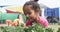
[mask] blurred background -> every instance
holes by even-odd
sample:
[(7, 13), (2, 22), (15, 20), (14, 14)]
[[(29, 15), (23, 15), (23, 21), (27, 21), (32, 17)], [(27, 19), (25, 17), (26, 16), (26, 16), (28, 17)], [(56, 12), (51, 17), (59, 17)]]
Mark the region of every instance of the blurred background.
[[(9, 19), (13, 21), (13, 20), (18, 18), (20, 14), (21, 15), (22, 15), (22, 18), (24, 21), (25, 23), (26, 19), (24, 14), (23, 13), (23, 9), (22, 11), (23, 6), (26, 1), (32, 1), (30, 0), (0, 0), (0, 24), (4, 24), (5, 22), (5, 20)], [(50, 23), (60, 23), (59, 18), (60, 18), (59, 13), (60, 6), (59, 3), (60, 5), (60, 0), (39, 0), (38, 2), (40, 5), (42, 11), (41, 12), (40, 16), (45, 17), (48, 21)], [(21, 17), (21, 16), (20, 16), (20, 17)]]
[[(26, 22), (26, 18), (23, 12), (23, 9), (22, 9), (25, 2), (28, 1), (33, 1), (31, 0), (0, 0), (0, 26), (3, 25), (4, 26), (5, 25), (5, 21), (8, 20), (14, 21), (16, 19), (20, 19), (22, 21)], [(38, 2), (40, 5), (42, 11), (41, 12), (40, 16), (41, 16), (47, 19), (49, 23), (49, 26), (55, 29), (57, 29), (55, 31), (59, 28), (57, 27), (60, 27), (60, 0), (39, 0)]]

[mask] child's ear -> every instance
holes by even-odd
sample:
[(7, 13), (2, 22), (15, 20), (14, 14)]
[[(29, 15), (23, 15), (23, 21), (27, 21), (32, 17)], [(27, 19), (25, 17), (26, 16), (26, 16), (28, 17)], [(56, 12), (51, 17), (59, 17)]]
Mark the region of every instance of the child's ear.
[(39, 14), (39, 10), (37, 8), (35, 11), (35, 14)]
[(41, 10), (40, 9), (36, 9), (35, 14), (36, 14), (39, 15), (37, 14), (41, 15)]
[(39, 12), (41, 10), (37, 8), (36, 11), (37, 12)]

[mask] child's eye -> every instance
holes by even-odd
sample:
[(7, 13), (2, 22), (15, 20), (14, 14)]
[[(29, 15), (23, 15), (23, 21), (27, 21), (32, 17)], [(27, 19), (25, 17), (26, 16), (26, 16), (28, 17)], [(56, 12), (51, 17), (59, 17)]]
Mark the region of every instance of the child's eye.
[(26, 15), (29, 14), (30, 15), (32, 13), (28, 12), (23, 13)]
[(30, 15), (32, 13), (29, 12), (28, 14)]

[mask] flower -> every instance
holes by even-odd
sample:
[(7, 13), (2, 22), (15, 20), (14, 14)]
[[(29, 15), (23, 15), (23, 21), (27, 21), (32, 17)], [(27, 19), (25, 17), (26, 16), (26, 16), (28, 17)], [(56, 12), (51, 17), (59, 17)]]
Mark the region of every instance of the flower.
[(10, 25), (13, 26), (17, 26), (17, 22), (14, 22)]
[(20, 19), (15, 19), (14, 22), (19, 23), (20, 21)]
[(19, 26), (24, 27), (25, 25), (24, 26), (25, 23), (19, 19), (15, 19), (11, 25), (12, 26)]
[(10, 25), (12, 22), (11, 20), (6, 20), (6, 24)]
[(20, 20), (19, 19), (15, 19), (12, 24), (11, 26), (17, 26), (18, 25)]

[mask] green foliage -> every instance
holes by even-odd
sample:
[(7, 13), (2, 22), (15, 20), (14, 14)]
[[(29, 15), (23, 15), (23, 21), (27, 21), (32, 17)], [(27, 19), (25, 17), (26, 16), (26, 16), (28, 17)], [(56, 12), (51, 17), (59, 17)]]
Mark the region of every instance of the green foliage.
[(3, 32), (23, 32), (25, 31), (18, 26), (14, 27), (15, 26), (9, 26), (11, 27), (8, 26), (6, 27), (1, 27), (0, 31), (1, 30)]
[(54, 29), (50, 28), (47, 29), (38, 24), (35, 23), (31, 26), (27, 26), (29, 27), (24, 28), (19, 25), (20, 26), (12, 26), (0, 27), (0, 32), (53, 32), (53, 30)]
[(57, 32), (60, 32), (60, 28), (58, 28)]
[(38, 24), (34, 23), (34, 25), (30, 26), (27, 28), (25, 28), (25, 32), (53, 32), (53, 30), (54, 29), (50, 28), (47, 29)]
[(47, 28), (49, 29), (45, 29), (45, 32), (53, 32), (53, 29), (51, 28)]

